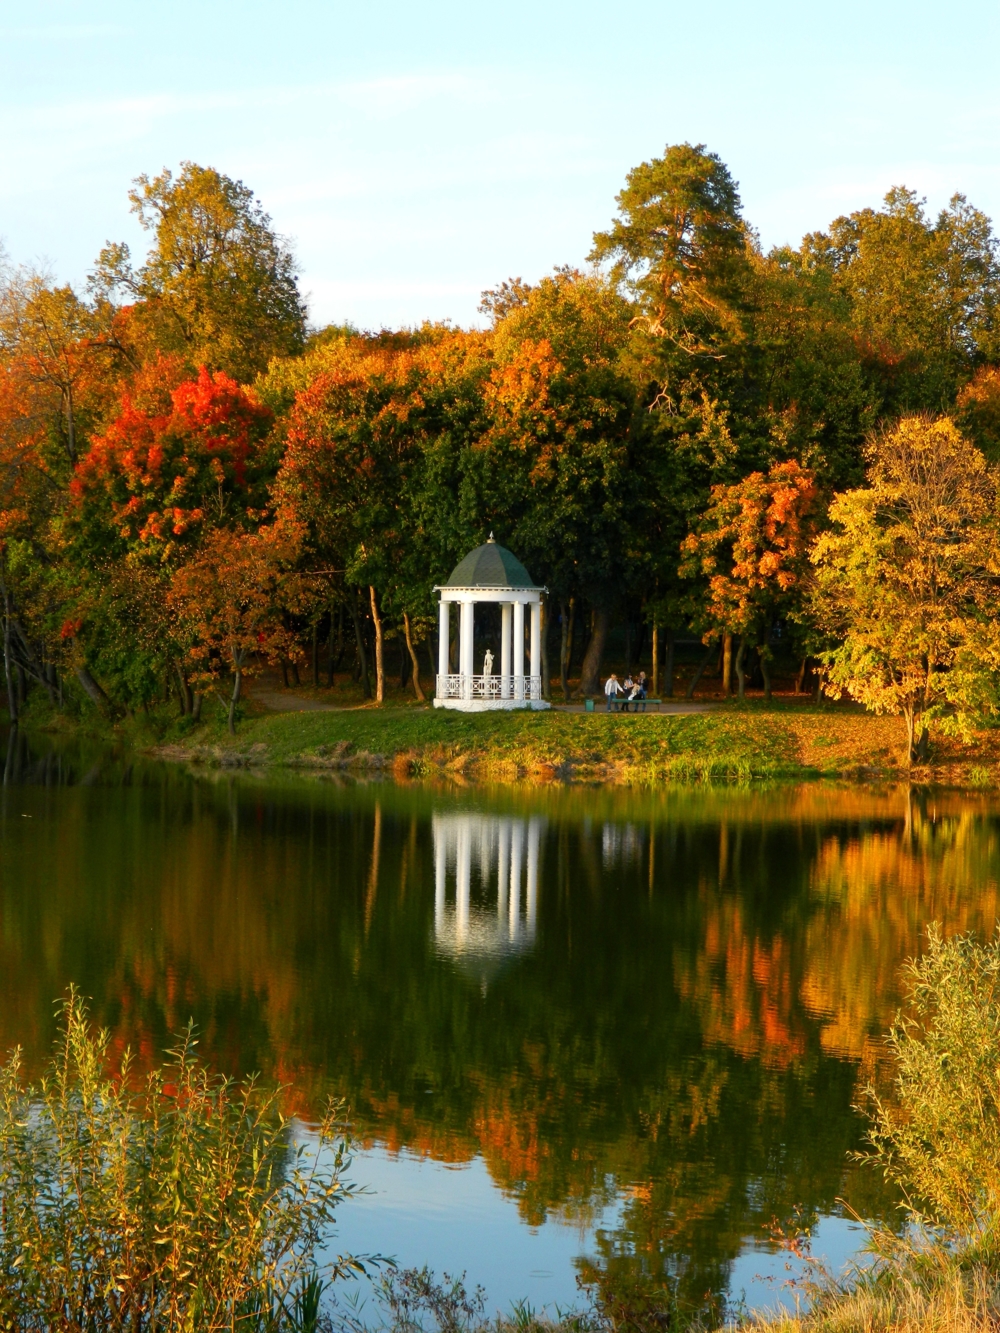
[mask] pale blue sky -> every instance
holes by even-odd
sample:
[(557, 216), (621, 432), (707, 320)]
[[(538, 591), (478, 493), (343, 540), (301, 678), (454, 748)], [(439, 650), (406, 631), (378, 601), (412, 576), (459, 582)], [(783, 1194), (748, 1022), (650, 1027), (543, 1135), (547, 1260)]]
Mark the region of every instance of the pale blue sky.
[(956, 189), (1000, 219), (1000, 5), (843, 0), (837, 5), (759, 3), (549, 3), (545, 0), (343, 4), (339, 1), (103, 0), (22, 3), (0, 0), (0, 233), (13, 260), (48, 261), (57, 277), (79, 283), (108, 238), (142, 244), (128, 212), (126, 189), (134, 175), (192, 159), (245, 180), (295, 245), (314, 322), (350, 319), (366, 328), (444, 318), (472, 323), (481, 289), (514, 274), (533, 280), (559, 263), (582, 263), (593, 231), (607, 224), (627, 169), (676, 140), (704, 141), (724, 158), (740, 183), (746, 212), (767, 245), (798, 239), (843, 211), (878, 202), (889, 185), (906, 182), (939, 207)]

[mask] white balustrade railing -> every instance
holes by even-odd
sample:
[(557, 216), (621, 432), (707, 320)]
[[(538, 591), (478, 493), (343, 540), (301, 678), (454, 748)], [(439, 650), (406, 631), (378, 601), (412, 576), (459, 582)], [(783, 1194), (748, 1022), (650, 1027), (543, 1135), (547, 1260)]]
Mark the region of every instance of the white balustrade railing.
[(496, 674), (467, 676), (459, 673), (436, 676), (436, 698), (441, 699), (512, 700), (541, 700), (541, 677), (526, 675), (522, 677)]

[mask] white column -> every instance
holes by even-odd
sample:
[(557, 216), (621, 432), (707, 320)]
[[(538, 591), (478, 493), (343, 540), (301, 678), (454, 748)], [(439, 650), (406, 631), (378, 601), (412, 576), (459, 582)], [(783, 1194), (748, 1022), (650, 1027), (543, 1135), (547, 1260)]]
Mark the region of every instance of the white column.
[(541, 669), (541, 605), (539, 601), (531, 603), (530, 610), (531, 615), (530, 626), (530, 677), (540, 677)]
[(446, 891), (447, 856), (445, 832), (443, 825), (435, 820), (434, 833), (435, 880), (435, 907), (434, 916), (436, 937), (440, 937), (442, 932), (444, 915)]
[(536, 927), (540, 836), (540, 821), (536, 818), (532, 818), (529, 823), (527, 861), (527, 930), (529, 938), (534, 939)]
[(499, 831), (498, 872), (498, 918), (502, 922), (507, 912), (510, 848), (510, 825), (508, 820), (501, 820)]
[(468, 934), (471, 872), (471, 835), (468, 822), (464, 821), (459, 827), (456, 857), (456, 932), (459, 943), (464, 943)]
[(461, 602), (460, 637), (460, 669), (463, 676), (463, 698), (472, 699), (473, 652), (474, 646), (474, 607), (471, 600)]
[(501, 698), (511, 698), (511, 632), (512, 608), (510, 603), (503, 603), (501, 607), (501, 662), (500, 666), (501, 678)]
[(513, 661), (512, 672), (514, 679), (514, 699), (523, 700), (524, 694), (524, 604), (518, 601), (513, 604)]
[(509, 936), (512, 941), (518, 939), (520, 923), (520, 898), (524, 824), (522, 820), (517, 819), (513, 821), (510, 872), (509, 927)]
[[(450, 616), (450, 604), (442, 596), (439, 608), (439, 641), (438, 672), (440, 677), (446, 677), (449, 673)], [(445, 690), (445, 685), (442, 680), (441, 690)], [(438, 692), (438, 697), (445, 697), (443, 693)]]

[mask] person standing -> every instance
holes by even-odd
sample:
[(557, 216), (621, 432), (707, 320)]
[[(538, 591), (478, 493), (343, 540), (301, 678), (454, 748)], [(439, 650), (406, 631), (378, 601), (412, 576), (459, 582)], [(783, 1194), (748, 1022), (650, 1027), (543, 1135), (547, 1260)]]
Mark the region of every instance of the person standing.
[[(633, 697), (642, 704), (642, 711), (645, 712), (645, 701), (648, 693), (646, 672), (640, 670), (636, 683), (636, 688)], [(637, 701), (636, 707), (636, 711), (639, 711), (639, 705)]]
[(607, 712), (612, 711), (612, 702), (618, 694), (622, 693), (622, 687), (614, 672), (609, 677), (604, 687), (607, 698)]

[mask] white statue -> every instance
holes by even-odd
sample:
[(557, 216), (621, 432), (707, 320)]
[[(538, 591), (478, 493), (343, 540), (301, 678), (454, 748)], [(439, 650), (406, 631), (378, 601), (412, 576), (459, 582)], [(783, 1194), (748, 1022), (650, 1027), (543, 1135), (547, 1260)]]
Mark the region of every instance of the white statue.
[(492, 675), (493, 655), (491, 651), (487, 649), (484, 657), (483, 674), (486, 678)]

